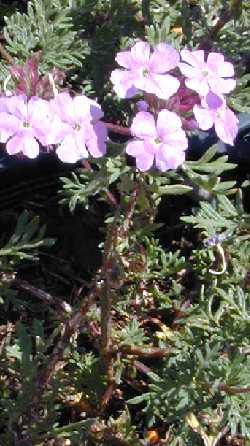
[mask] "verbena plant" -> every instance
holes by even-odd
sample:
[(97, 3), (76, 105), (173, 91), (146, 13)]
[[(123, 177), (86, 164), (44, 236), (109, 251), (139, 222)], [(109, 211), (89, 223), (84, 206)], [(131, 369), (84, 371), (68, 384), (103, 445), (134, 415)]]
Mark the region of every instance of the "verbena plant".
[[(19, 219), (13, 236), (0, 248), (2, 321), (1, 342), (1, 442), (5, 445), (142, 445), (151, 444), (216, 446), (220, 444), (250, 444), (249, 335), (250, 331), (249, 284), (250, 247), (249, 242), (249, 217), (243, 200), (248, 181), (238, 185), (234, 177), (235, 164), (228, 162), (228, 155), (219, 155), (220, 142), (213, 145), (197, 160), (189, 160), (186, 154), (191, 136), (198, 131), (215, 131), (215, 139), (233, 146), (238, 132), (238, 116), (231, 110), (244, 111), (249, 109), (249, 73), (244, 58), (248, 53), (249, 4), (239, 2), (143, 1), (47, 1), (33, 0), (28, 5), (26, 14), (16, 13), (5, 19), (5, 45), (1, 54), (9, 61), (1, 64), (3, 93), (0, 102), (0, 139), (8, 154), (36, 158), (40, 152), (55, 152), (62, 162), (78, 163), (72, 175), (62, 179), (61, 202), (73, 212), (81, 207), (93, 212), (104, 208), (105, 217), (101, 264), (85, 287), (85, 294), (74, 304), (34, 287), (17, 276), (18, 265), (23, 260), (33, 261), (38, 248), (51, 244), (36, 220), (24, 212)], [(22, 316), (23, 307), (16, 290), (38, 295), (43, 305), (26, 309), (27, 319)], [(68, 94), (73, 87), (77, 94)]]

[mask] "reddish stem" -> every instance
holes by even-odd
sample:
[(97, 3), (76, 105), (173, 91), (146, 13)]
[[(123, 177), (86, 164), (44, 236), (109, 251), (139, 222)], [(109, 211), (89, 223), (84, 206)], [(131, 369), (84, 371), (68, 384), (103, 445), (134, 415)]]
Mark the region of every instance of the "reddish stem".
[(131, 136), (131, 132), (130, 128), (124, 127), (116, 124), (104, 122), (108, 130), (114, 133), (116, 133), (125, 136)]

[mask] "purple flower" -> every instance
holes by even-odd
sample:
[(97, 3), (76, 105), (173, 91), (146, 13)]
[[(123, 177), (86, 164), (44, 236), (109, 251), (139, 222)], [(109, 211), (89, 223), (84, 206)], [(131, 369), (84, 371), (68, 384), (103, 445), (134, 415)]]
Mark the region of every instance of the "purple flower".
[(74, 163), (81, 159), (89, 157), (88, 150), (94, 158), (103, 156), (106, 152), (106, 148), (107, 130), (105, 124), (99, 120), (104, 115), (99, 105), (94, 101), (83, 95), (72, 98), (68, 93), (59, 93), (51, 103), (51, 108), (61, 119), (65, 126), (61, 134), (61, 142), (56, 152), (59, 158), (64, 162)]
[[(1, 97), (0, 112), (0, 142), (5, 143), (7, 142), (6, 147), (7, 152), (11, 155), (21, 152), (29, 158), (35, 158), (39, 153), (39, 147), (38, 140), (41, 144), (45, 144), (47, 139), (46, 132), (46, 127), (51, 127), (52, 121), (50, 115), (50, 111), (48, 102), (33, 96), (29, 101), (26, 96), (21, 95), (17, 96), (6, 97), (5, 100)], [(55, 142), (53, 137), (51, 142)]]
[(114, 89), (118, 96), (122, 98), (130, 98), (137, 94), (138, 89), (155, 95), (160, 98), (165, 100), (172, 96), (178, 90), (179, 82), (176, 78), (166, 73), (176, 67), (179, 61), (179, 54), (172, 46), (162, 43), (157, 45), (152, 54), (150, 54), (150, 47), (148, 43), (140, 41), (133, 46), (130, 51), (119, 52), (116, 57), (118, 64), (127, 70), (116, 69), (111, 74), (111, 80), (114, 85)]
[(210, 91), (201, 102), (201, 106), (195, 105), (193, 111), (198, 124), (199, 128), (203, 130), (208, 130), (214, 126), (217, 135), (224, 143), (232, 145), (234, 144), (234, 140), (237, 135), (239, 122), (235, 114), (227, 107), (225, 99), (220, 95), (218, 95)]
[(138, 112), (141, 111), (148, 111), (149, 107), (149, 105), (146, 101), (142, 100), (138, 100), (140, 101), (137, 101), (136, 106)]
[(225, 62), (223, 54), (213, 52), (209, 53), (206, 63), (204, 59), (204, 51), (202, 50), (191, 51), (187, 50), (182, 50), (181, 53), (182, 60), (187, 63), (179, 62), (179, 67), (183, 75), (187, 76), (186, 85), (187, 87), (195, 91), (202, 96), (205, 96), (210, 90), (218, 94), (224, 94), (228, 93), (234, 89), (236, 84), (235, 80), (230, 78), (234, 75), (234, 66), (229, 62)]
[(148, 112), (139, 112), (132, 121), (131, 131), (138, 139), (133, 140), (128, 143), (125, 151), (136, 158), (136, 165), (139, 170), (145, 171), (151, 168), (154, 162), (159, 170), (164, 171), (171, 169), (175, 169), (183, 163), (185, 159), (185, 150), (187, 149), (188, 143), (185, 133), (181, 127), (181, 119), (174, 113), (164, 109), (159, 112), (156, 124), (152, 114)]

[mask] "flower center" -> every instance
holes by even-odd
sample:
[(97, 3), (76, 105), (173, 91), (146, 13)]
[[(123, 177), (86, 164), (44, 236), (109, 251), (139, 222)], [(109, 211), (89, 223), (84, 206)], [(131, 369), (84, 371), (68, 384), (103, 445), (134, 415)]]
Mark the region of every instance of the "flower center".
[(23, 126), (24, 128), (28, 128), (30, 126), (28, 122), (23, 122)]
[(209, 71), (205, 69), (205, 70), (202, 71), (202, 75), (204, 76), (208, 76), (209, 72)]
[(160, 143), (161, 145), (161, 139), (159, 137), (154, 140), (155, 144), (159, 145)]
[(80, 124), (76, 123), (73, 128), (75, 130), (80, 131), (81, 127)]
[(144, 78), (146, 76), (149, 74), (149, 70), (146, 68), (144, 68), (142, 73)]

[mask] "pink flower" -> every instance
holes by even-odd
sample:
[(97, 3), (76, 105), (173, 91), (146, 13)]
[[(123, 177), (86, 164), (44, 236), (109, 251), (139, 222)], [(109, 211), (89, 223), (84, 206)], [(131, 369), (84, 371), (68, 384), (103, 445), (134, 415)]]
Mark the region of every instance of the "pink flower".
[(232, 145), (234, 144), (234, 140), (237, 135), (239, 122), (235, 114), (227, 107), (225, 99), (220, 95), (218, 95), (210, 91), (201, 102), (201, 106), (195, 105), (193, 111), (195, 117), (197, 121), (199, 128), (203, 130), (208, 130), (214, 126), (217, 135), (224, 143)]
[(177, 90), (179, 86), (179, 81), (174, 77), (166, 73), (176, 67), (179, 61), (179, 54), (172, 46), (162, 43), (157, 45), (152, 54), (150, 54), (150, 47), (148, 43), (140, 41), (133, 46), (130, 51), (119, 52), (116, 57), (118, 64), (127, 70), (116, 69), (111, 74), (111, 80), (114, 85), (114, 89), (118, 96), (122, 98), (131, 98), (140, 90), (153, 94), (162, 99), (167, 99), (173, 95)]
[(7, 142), (6, 147), (7, 152), (11, 155), (21, 152), (29, 158), (35, 158), (39, 153), (39, 146), (38, 141), (42, 144), (46, 143), (46, 136), (45, 129), (47, 124), (52, 122), (50, 116), (49, 103), (36, 97), (32, 97), (29, 101), (26, 96), (19, 95), (21, 96), (13, 96), (5, 98), (5, 102), (1, 97), (0, 116), (0, 142), (5, 143)]
[(99, 105), (94, 101), (83, 95), (72, 98), (68, 93), (59, 93), (51, 103), (51, 108), (60, 118), (67, 128), (66, 133), (63, 129), (61, 142), (56, 152), (59, 158), (64, 162), (74, 163), (83, 158), (87, 158), (89, 155), (88, 150), (92, 156), (96, 158), (103, 156), (106, 152), (107, 129), (104, 123), (99, 120), (104, 115)]
[(195, 91), (202, 96), (205, 96), (210, 90), (218, 94), (224, 94), (228, 93), (234, 89), (236, 84), (235, 80), (230, 78), (235, 75), (233, 65), (229, 62), (225, 62), (223, 54), (213, 52), (209, 53), (206, 63), (204, 59), (204, 51), (202, 50), (191, 51), (187, 50), (182, 50), (181, 53), (182, 60), (187, 63), (179, 62), (179, 67), (183, 75), (187, 76), (186, 85), (187, 87)]
[(128, 143), (125, 151), (136, 158), (136, 165), (139, 170), (145, 171), (151, 168), (154, 162), (159, 170), (164, 171), (171, 169), (175, 169), (183, 163), (185, 159), (185, 150), (187, 149), (188, 143), (185, 133), (181, 127), (181, 120), (176, 114), (165, 109), (159, 112), (156, 124), (152, 114), (147, 112), (139, 112), (132, 121), (131, 131), (138, 139), (133, 140)]

